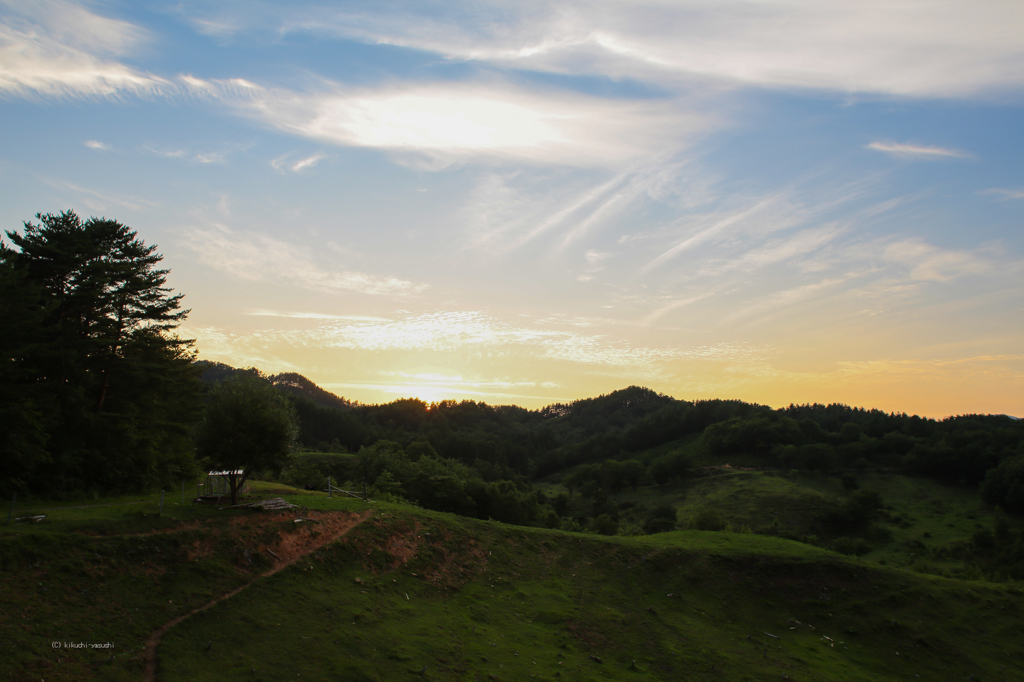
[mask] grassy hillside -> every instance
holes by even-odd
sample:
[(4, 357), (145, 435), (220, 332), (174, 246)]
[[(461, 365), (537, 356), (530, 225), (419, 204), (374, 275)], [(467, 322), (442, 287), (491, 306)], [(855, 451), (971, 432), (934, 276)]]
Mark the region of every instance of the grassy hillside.
[[(779, 538), (736, 533), (684, 531), (640, 537), (603, 537), (502, 525), (389, 504), (375, 504), (371, 515), (362, 502), (288, 491), (286, 498), (308, 506), (308, 511), (278, 514), (165, 503), (165, 516), (157, 519), (153, 500), (127, 506), (55, 511), (41, 524), (4, 527), (0, 536), (0, 680), (143, 679), (146, 641), (163, 626), (244, 585), (249, 587), (169, 628), (157, 650), (156, 680), (399, 679), (473, 680), (542, 678), (591, 679), (797, 680), (1016, 679), (1024, 678), (1024, 649), (1017, 635), (1024, 599), (1017, 587), (920, 575)], [(112, 649), (52, 649), (54, 640), (114, 644)]]

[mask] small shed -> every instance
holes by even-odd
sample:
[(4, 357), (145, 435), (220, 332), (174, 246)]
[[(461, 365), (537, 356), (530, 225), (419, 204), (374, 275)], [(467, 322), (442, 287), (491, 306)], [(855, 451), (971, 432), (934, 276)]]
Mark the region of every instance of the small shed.
[[(229, 477), (232, 475), (241, 476), (244, 470), (237, 470), (233, 471), (227, 470), (225, 471), (209, 471), (205, 480), (201, 485), (201, 490), (200, 497), (223, 497), (230, 496), (231, 491)], [(239, 495), (248, 493), (248, 481), (238, 491)]]

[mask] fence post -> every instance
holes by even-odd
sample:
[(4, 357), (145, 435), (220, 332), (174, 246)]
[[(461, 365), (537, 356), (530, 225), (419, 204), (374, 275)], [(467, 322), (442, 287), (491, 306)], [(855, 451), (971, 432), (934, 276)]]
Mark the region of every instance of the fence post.
[(16, 497), (16, 491), (13, 495), (11, 505), (8, 516), (7, 521), (7, 525), (10, 525), (13, 512), (13, 509), (15, 505)]
[(368, 501), (367, 494), (365, 478), (362, 483), (363, 483), (363, 496), (364, 502)]
[(165, 491), (161, 490), (160, 506), (159, 515), (161, 518), (162, 516), (162, 512), (164, 500), (164, 495)]
[(328, 492), (329, 498), (333, 496), (332, 493), (331, 481), (331, 477), (329, 475), (328, 477)]

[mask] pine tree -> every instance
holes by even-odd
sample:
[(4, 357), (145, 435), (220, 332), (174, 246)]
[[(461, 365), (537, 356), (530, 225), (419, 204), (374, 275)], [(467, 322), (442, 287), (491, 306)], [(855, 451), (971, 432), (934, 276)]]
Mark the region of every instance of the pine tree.
[(157, 268), (162, 259), (155, 246), (147, 246), (132, 229), (114, 220), (93, 217), (83, 222), (72, 210), (57, 214), (37, 214), (37, 225), (26, 221), (23, 232), (5, 232), (15, 249), (4, 249), (3, 260), (23, 285), (40, 291), (43, 303), (37, 307), (36, 336), (41, 340), (24, 359), (22, 383), (35, 384), (45, 396), (48, 411), (46, 439), (53, 466), (45, 476), (37, 469), (34, 488), (64, 490), (86, 487), (105, 491), (139, 489), (189, 473), (193, 468), (187, 429), (198, 418), (200, 386), (195, 368), (193, 342), (174, 335), (174, 330), (190, 311), (181, 309), (181, 296), (165, 286), (168, 270)]

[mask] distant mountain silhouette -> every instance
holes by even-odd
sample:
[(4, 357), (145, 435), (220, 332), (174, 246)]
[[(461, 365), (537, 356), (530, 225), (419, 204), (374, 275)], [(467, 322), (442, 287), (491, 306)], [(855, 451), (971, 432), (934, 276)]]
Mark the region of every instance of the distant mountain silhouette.
[(274, 384), (279, 390), (292, 395), (309, 400), (320, 406), (342, 410), (350, 409), (355, 403), (321, 388), (309, 379), (298, 373), (284, 373), (268, 376), (263, 375), (257, 368), (236, 368), (220, 362), (200, 361), (195, 363), (202, 368), (201, 378), (204, 382), (213, 383), (227, 380), (240, 373), (251, 374), (265, 378)]
[(297, 396), (304, 397), (322, 406), (344, 410), (353, 407), (353, 402), (330, 392), (320, 387), (303, 375), (296, 373), (282, 373), (269, 378), (278, 389)]

